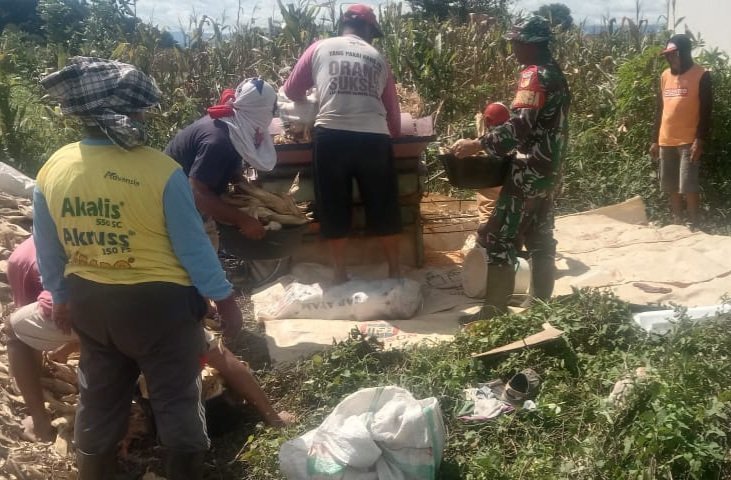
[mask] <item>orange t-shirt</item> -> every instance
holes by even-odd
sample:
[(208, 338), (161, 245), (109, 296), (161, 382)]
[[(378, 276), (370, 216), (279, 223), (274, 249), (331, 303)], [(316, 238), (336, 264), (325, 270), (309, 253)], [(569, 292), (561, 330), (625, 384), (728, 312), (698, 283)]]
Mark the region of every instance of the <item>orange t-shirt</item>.
[(690, 69), (679, 75), (672, 74), (670, 69), (666, 69), (661, 76), (661, 88), (663, 107), (659, 136), (659, 146), (679, 146), (693, 143), (696, 139), (698, 126), (700, 119), (700, 81), (705, 72), (704, 68), (698, 65), (693, 65)]

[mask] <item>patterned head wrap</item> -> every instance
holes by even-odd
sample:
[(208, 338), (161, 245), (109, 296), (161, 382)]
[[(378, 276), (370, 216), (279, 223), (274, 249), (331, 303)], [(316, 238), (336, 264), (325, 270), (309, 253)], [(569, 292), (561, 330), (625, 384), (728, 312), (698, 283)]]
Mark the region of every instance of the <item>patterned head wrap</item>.
[(153, 79), (131, 65), (115, 61), (91, 57), (76, 56), (70, 60), (70, 65), (41, 79), (41, 84), (50, 96), (60, 101), (62, 114), (78, 116), (86, 125), (100, 128), (115, 144), (127, 150), (146, 143), (146, 135), (142, 123), (131, 118), (130, 114), (140, 113), (158, 104), (161, 94)]

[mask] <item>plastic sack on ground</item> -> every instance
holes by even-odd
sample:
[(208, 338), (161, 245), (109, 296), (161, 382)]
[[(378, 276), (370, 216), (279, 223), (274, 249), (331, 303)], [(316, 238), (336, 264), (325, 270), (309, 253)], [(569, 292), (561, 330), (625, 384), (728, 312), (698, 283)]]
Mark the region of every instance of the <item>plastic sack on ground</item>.
[(256, 319), (261, 320), (286, 319), (300, 319), (353, 320), (360, 321), (379, 319), (410, 319), (420, 310), (423, 303), (423, 296), (420, 283), (407, 279), (386, 279), (376, 281), (352, 280), (337, 286), (324, 289), (318, 284), (310, 285), (294, 282), (282, 288), (282, 284), (277, 284), (253, 296)]
[(406, 389), (390, 386), (363, 389), (345, 398), (319, 427), (298, 438), (283, 444), (279, 451), (280, 471), (290, 480), (322, 479), (343, 480), (427, 480), (436, 478), (444, 450), (446, 434), (438, 401), (433, 397), (417, 401)]
[(35, 185), (35, 181), (14, 168), (0, 161), (0, 191), (7, 194), (27, 198), (31, 198), (33, 194), (33, 190)]

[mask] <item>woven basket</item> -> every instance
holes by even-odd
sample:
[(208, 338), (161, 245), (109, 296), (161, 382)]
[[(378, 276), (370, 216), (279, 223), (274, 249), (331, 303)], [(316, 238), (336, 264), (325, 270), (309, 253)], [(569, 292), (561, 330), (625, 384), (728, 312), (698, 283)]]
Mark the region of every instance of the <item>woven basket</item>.
[(511, 160), (510, 157), (497, 157), (482, 155), (465, 157), (460, 159), (451, 154), (443, 154), (438, 156), (445, 169), (451, 185), (457, 188), (468, 189), (481, 189), (502, 186), (509, 172)]

